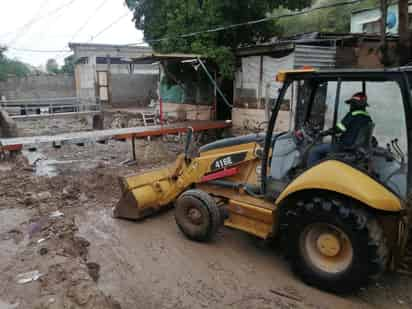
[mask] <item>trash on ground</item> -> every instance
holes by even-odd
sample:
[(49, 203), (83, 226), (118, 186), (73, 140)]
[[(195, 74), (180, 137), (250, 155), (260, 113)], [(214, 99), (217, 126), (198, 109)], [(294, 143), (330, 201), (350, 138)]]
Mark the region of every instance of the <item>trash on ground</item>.
[(21, 284), (25, 284), (37, 280), (43, 275), (37, 270), (35, 271), (24, 273), (17, 275), (17, 283)]
[(57, 218), (65, 216), (63, 215), (65, 214), (59, 211), (55, 211), (51, 213), (50, 213), (49, 217), (52, 218)]

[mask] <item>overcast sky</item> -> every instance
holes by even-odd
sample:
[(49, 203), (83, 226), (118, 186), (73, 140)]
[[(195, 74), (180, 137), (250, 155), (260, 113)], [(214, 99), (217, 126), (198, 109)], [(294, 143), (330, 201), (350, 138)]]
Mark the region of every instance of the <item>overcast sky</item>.
[[(68, 53), (48, 52), (33, 52), (18, 50), (16, 49), (43, 50), (68, 50), (68, 42), (86, 42), (116, 44), (127, 44), (142, 41), (143, 34), (135, 29), (131, 13), (124, 4), (124, 0), (33, 0), (29, 1), (1, 0), (0, 37), (0, 45), (9, 46), (8, 56), (37, 66), (44, 65), (49, 58), (57, 58), (60, 64)], [(115, 25), (92, 40), (92, 38), (117, 20)], [(125, 16), (119, 20), (121, 16), (127, 14)]]

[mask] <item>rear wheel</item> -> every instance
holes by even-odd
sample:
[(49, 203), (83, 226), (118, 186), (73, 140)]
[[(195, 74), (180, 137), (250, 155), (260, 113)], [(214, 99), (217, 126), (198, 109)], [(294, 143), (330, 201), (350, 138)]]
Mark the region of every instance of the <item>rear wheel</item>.
[(207, 241), (213, 239), (222, 223), (222, 219), (220, 211), (213, 197), (201, 190), (188, 190), (181, 195), (177, 200), (175, 206), (175, 219), (178, 226), (183, 233), (190, 239), (198, 241)]
[(387, 261), (388, 251), (382, 229), (374, 217), (348, 201), (339, 199), (317, 198), (298, 202), (296, 207), (287, 209), (282, 215), (282, 233), (287, 239), (287, 248), (292, 261), (293, 269), (306, 283), (335, 292), (346, 292), (357, 289), (370, 279), (376, 277), (384, 271)]

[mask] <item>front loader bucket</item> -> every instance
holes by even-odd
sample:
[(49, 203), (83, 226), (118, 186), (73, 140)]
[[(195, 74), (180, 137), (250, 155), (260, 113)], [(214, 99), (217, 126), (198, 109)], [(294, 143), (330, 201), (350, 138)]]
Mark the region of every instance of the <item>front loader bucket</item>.
[(174, 200), (184, 189), (177, 185), (176, 168), (165, 168), (159, 170), (139, 175), (128, 176), (120, 178), (120, 183), (122, 190), (122, 196), (119, 202), (113, 209), (113, 217), (118, 218), (122, 218), (135, 220), (144, 218), (155, 212), (168, 207)]

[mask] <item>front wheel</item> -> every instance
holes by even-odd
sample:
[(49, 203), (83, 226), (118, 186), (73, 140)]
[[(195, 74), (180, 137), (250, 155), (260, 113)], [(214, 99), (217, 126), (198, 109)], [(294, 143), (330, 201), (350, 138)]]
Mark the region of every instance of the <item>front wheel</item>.
[(296, 206), (285, 211), (282, 215), (282, 234), (287, 237), (287, 248), (292, 261), (294, 271), (307, 283), (328, 291), (339, 292), (346, 292), (357, 289), (383, 272), (387, 262), (388, 251), (382, 228), (374, 217), (347, 200), (322, 198), (314, 198), (298, 202)]
[(177, 200), (175, 206), (175, 219), (178, 226), (183, 233), (190, 239), (198, 241), (209, 241), (215, 236), (222, 223), (222, 216), (220, 210), (212, 196), (205, 192), (200, 190), (188, 190), (181, 195)]

